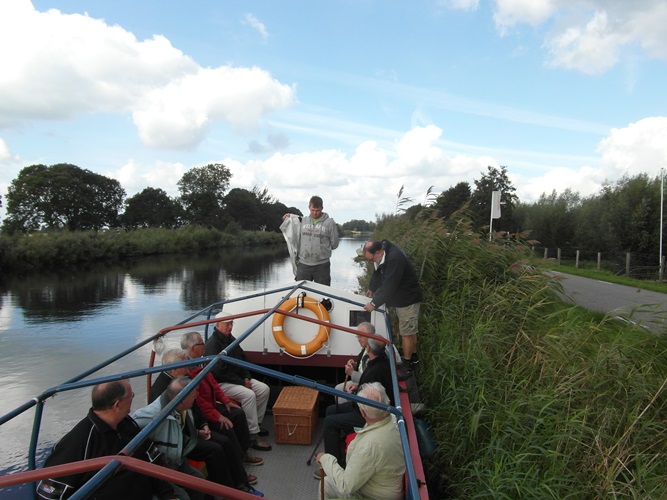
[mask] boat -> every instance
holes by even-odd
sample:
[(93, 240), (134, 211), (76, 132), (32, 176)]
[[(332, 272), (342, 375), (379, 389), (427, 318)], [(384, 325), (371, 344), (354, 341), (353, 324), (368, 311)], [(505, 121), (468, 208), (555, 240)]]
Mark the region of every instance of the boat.
[[(125, 467), (229, 499), (257, 498), (245, 493), (126, 456), (105, 457), (48, 468), (37, 468), (36, 459), (41, 420), (49, 399), (59, 393), (114, 380), (144, 378), (149, 389), (153, 376), (164, 370), (211, 361), (169, 405), (165, 410), (128, 445), (127, 451), (133, 451), (166, 415), (187, 396), (218, 361), (244, 366), (269, 383), (275, 400), (286, 387), (304, 387), (316, 392), (321, 409), (336, 396), (377, 405), (334, 389), (342, 374), (345, 362), (359, 353), (357, 325), (364, 321), (372, 322), (376, 329), (375, 337), (390, 346), (392, 340), (390, 319), (386, 308), (368, 312), (362, 308), (368, 299), (364, 296), (308, 281), (287, 284), (214, 303), (173, 325), (167, 326), (150, 337), (71, 379), (49, 389), (0, 418), (0, 426), (31, 409), (35, 409), (32, 434), (27, 457), (27, 470), (0, 478), (0, 489), (15, 485), (33, 483), (44, 478), (85, 470), (101, 470), (88, 483), (78, 490), (72, 498), (84, 498), (119, 468)], [(320, 444), (314, 437), (321, 434), (321, 411), (308, 430), (311, 440), (300, 444), (276, 444), (257, 473), (260, 478), (259, 488), (269, 498), (284, 499), (317, 498), (320, 486), (313, 478), (311, 462)], [(386, 407), (396, 418), (406, 463), (405, 498), (409, 500), (429, 499), (413, 411), (416, 407), (414, 378), (398, 381), (395, 356), (388, 356), (393, 373), (392, 388), (396, 405)], [(195, 330), (208, 338), (221, 312), (234, 321), (234, 334), (246, 353), (247, 362), (227, 357), (224, 351), (217, 355), (160, 366), (157, 360), (165, 348), (177, 346), (182, 332)], [(147, 366), (100, 377), (99, 372), (113, 366), (114, 362), (150, 343), (152, 347)], [(262, 426), (272, 428), (274, 438), (279, 434), (277, 417), (269, 411)], [(135, 407), (143, 406), (143, 402), (135, 402)]]

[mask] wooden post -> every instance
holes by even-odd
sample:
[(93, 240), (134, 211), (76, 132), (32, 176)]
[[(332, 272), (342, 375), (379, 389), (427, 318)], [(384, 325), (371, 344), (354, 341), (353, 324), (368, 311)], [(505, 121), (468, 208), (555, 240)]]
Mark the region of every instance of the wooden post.
[(626, 273), (625, 271), (626, 276), (629, 276), (630, 274), (631, 252), (627, 252), (626, 255)]
[(561, 248), (557, 248), (557, 262), (560, 267), (561, 261)]
[(601, 254), (599, 251), (597, 254), (597, 269), (598, 273), (600, 271), (601, 263)]
[(576, 250), (575, 264), (575, 268), (578, 268), (579, 262), (580, 250)]
[(548, 257), (548, 248), (545, 247), (544, 252), (544, 259), (546, 260)]

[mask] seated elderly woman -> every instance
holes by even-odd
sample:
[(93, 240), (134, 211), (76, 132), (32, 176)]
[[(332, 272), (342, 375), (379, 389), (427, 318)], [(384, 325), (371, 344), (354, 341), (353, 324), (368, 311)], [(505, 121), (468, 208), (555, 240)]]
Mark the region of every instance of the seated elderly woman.
[[(341, 467), (333, 455), (320, 452), (316, 458), (326, 475), (324, 479), (324, 498), (354, 498), (396, 500), (403, 498), (403, 480), (405, 472), (405, 461), (395, 417), (385, 410), (361, 403), (359, 409), (366, 423), (349, 445), (347, 452), (346, 468)], [(375, 382), (362, 385), (357, 396), (389, 405), (389, 398), (382, 384)]]

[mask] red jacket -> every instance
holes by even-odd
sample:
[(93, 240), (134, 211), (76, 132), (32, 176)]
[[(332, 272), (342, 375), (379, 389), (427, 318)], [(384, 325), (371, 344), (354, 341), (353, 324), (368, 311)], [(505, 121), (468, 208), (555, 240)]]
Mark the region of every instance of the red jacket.
[[(220, 418), (221, 414), (216, 408), (216, 403), (221, 403), (226, 405), (232, 401), (230, 399), (219, 386), (219, 385), (210, 371), (202, 380), (197, 387), (197, 405), (208, 422), (218, 422)], [(203, 368), (199, 367), (190, 371), (190, 375), (194, 378)]]

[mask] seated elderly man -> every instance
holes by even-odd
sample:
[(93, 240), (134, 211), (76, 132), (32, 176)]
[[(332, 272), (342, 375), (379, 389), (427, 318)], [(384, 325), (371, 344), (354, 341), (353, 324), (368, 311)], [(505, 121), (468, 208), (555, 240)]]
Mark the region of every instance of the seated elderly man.
[[(324, 448), (326, 453), (334, 456), (341, 464), (344, 460), (342, 448), (342, 437), (354, 431), (355, 427), (360, 427), (364, 425), (364, 420), (356, 403), (347, 402), (339, 405), (330, 405), (326, 410), (326, 414), (323, 424)], [(359, 380), (359, 386), (372, 382), (378, 382), (389, 392), (392, 388), (391, 368), (386, 353), (386, 345), (378, 340), (369, 337), (366, 349), (369, 357), (369, 361)], [(348, 384), (347, 392), (356, 393), (358, 384)], [(319, 479), (319, 469), (314, 471), (315, 477)], [(393, 397), (389, 400), (393, 405)]]
[[(403, 481), (405, 470), (405, 461), (395, 417), (385, 410), (360, 403), (359, 409), (365, 421), (364, 427), (358, 431), (347, 450), (347, 466), (343, 469), (333, 455), (320, 452), (315, 458), (325, 472), (324, 492), (325, 498), (357, 498), (387, 500), (398, 500), (403, 498)], [(389, 398), (382, 384), (375, 382), (362, 385), (357, 395), (384, 404), (389, 404)]]
[[(247, 453), (251, 443), (248, 425), (245, 413), (238, 405), (229, 398), (219, 386), (212, 373), (208, 373), (197, 387), (197, 400), (195, 404), (199, 409), (203, 419), (207, 421), (212, 431), (212, 436), (216, 441), (218, 437), (229, 439), (235, 446), (246, 464), (255, 466), (262, 465), (265, 460)], [(201, 336), (198, 332), (188, 332), (181, 335), (181, 346), (189, 358), (195, 359), (202, 356), (204, 343)], [(200, 366), (190, 369), (190, 375), (194, 378), (204, 368)]]
[[(118, 454), (141, 431), (137, 424), (129, 415), (134, 394), (128, 379), (95, 385), (91, 392), (92, 407), (86, 417), (81, 421), (54, 446), (52, 453), (46, 459), (44, 467), (65, 464), (86, 459)], [(129, 499), (150, 500), (155, 497), (170, 499), (175, 498), (172, 487), (169, 483), (151, 478), (128, 469), (121, 469), (95, 490), (95, 498), (101, 500)], [(67, 499), (96, 474), (96, 470), (39, 481), (37, 497), (43, 499)], [(151, 442), (146, 441), (138, 448), (133, 457), (152, 462), (160, 455)]]
[[(259, 437), (268, 435), (268, 431), (260, 427), (266, 412), (270, 391), (268, 385), (252, 377), (251, 373), (246, 368), (225, 363), (221, 361), (216, 364), (212, 370), (213, 375), (226, 395), (240, 403), (246, 416), (253, 449), (264, 451), (269, 451), (273, 448), (266, 440)], [(224, 350), (228, 351), (228, 356), (245, 361), (247, 356), (239, 344), (229, 351), (229, 347), (236, 339), (232, 333), (233, 325), (233, 319), (229, 319), (230, 315), (221, 311), (215, 318), (223, 318), (214, 328), (211, 336), (207, 341), (204, 347), (204, 355), (217, 355)]]
[[(172, 380), (189, 374), (189, 367), (184, 367), (160, 372), (152, 384), (149, 393), (148, 401), (151, 403), (161, 396), (171, 382)], [(166, 350), (162, 356), (162, 365), (167, 365), (188, 359), (187, 353), (183, 350), (178, 348)]]
[[(151, 437), (165, 456), (166, 465), (171, 468), (198, 477), (204, 477), (201, 473), (189, 465), (187, 458), (205, 462), (208, 473), (208, 480), (259, 496), (265, 496), (250, 486), (248, 477), (239, 459), (232, 448), (225, 449), (222, 445), (209, 439), (200, 439), (190, 410), (196, 398), (196, 390), (194, 390), (153, 430)], [(133, 416), (139, 425), (143, 428), (153, 421), (162, 411), (192, 380), (188, 377), (180, 377), (173, 380), (162, 395), (151, 404), (136, 411)], [(203, 494), (174, 485), (178, 498), (184, 500), (204, 498)]]

